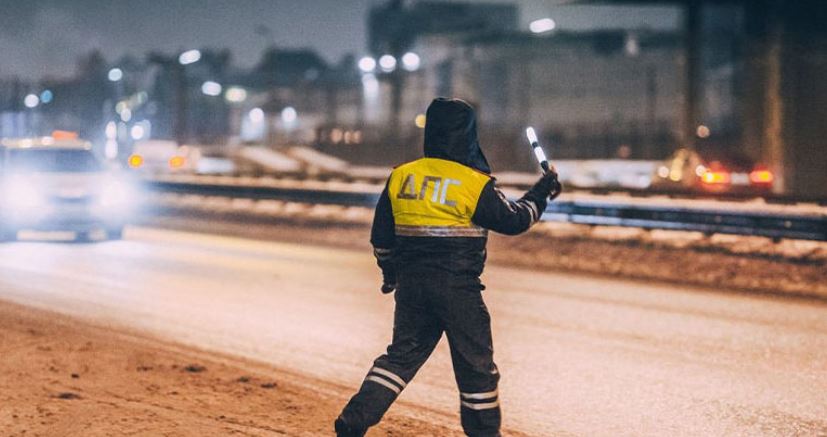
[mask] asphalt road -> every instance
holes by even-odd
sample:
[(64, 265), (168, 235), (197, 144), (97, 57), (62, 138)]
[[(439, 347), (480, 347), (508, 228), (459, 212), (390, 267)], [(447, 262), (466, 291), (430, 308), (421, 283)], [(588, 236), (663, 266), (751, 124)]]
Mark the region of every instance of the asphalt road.
[[(502, 374), (501, 395), (507, 427), (536, 435), (827, 435), (827, 304), (546, 272), (489, 266), (483, 279), (489, 289), (484, 292), (493, 317), (496, 359)], [(379, 276), (370, 253), (141, 228), (132, 228), (125, 241), (87, 244), (21, 242), (0, 245), (0, 298), (98, 321), (112, 322), (185, 343), (266, 361), (282, 368), (357, 388), (373, 357), (381, 353), (390, 337), (392, 298), (378, 293)], [(406, 401), (446, 412), (456, 413), (458, 400), (445, 341), (402, 396)]]

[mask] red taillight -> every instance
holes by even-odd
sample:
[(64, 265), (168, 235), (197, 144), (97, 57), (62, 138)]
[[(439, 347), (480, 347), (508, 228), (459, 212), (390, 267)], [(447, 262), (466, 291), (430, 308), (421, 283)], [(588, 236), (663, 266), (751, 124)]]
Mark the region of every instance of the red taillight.
[(704, 174), (703, 172), (702, 181), (707, 184), (730, 184), (730, 175), (728, 172), (714, 171), (707, 170)]
[(772, 172), (768, 170), (755, 170), (750, 173), (750, 181), (755, 184), (769, 184), (773, 182), (774, 176)]

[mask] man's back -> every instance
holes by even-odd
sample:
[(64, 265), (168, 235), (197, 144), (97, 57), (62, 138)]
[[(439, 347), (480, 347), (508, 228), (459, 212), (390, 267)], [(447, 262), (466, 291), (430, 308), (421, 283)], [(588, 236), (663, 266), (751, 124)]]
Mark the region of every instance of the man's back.
[[(459, 275), (478, 276), (482, 271), (487, 230), (473, 223), (472, 219), (483, 188), (491, 180), (490, 176), (458, 163), (438, 158), (423, 158), (395, 168), (388, 181), (387, 197), (392, 211), (393, 231), (396, 238), (395, 251), (396, 264), (404, 268), (422, 270), (445, 270)], [(374, 235), (376, 241), (382, 238)], [(389, 225), (384, 230), (390, 232)]]
[(398, 166), (392, 173), (377, 205), (371, 235), (375, 255), (383, 274), (382, 292), (396, 291), (393, 339), (386, 352), (375, 360), (359, 391), (350, 401), (335, 423), (339, 436), (360, 436), (382, 416), (428, 358), (444, 333), (448, 337), (456, 380), (460, 391), (460, 409), (463, 428), (467, 434), (477, 436), (499, 436), (500, 416), (498, 391), (499, 371), (494, 363), (489, 314), (481, 295), (483, 287), (478, 278), (483, 270), (488, 229), (512, 235), (523, 232), (539, 219), (556, 176), (545, 176), (518, 201), (510, 201), (497, 189), (477, 140), (473, 108), (460, 100), (436, 99), (428, 109), (425, 136), (425, 158)]

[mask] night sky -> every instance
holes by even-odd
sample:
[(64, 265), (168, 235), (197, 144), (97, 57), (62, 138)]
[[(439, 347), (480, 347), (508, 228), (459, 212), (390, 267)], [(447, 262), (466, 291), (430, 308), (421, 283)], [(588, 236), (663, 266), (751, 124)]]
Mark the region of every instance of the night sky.
[[(366, 44), (365, 18), (371, 4), (377, 4), (376, 0), (41, 0), (0, 0), (0, 78), (18, 75), (26, 78), (61, 77), (73, 75), (77, 56), (97, 47), (111, 62), (126, 54), (141, 56), (153, 49), (170, 53), (187, 48), (230, 48), (236, 65), (249, 66), (256, 62), (264, 48), (272, 45), (315, 48), (329, 61), (336, 62), (346, 53), (363, 54)], [(559, 6), (559, 0), (514, 0), (521, 8), (521, 25), (525, 28), (532, 19), (550, 16), (557, 21), (559, 29), (585, 29), (597, 27), (648, 27), (658, 29), (676, 28), (679, 16), (676, 9), (662, 7), (650, 8)], [(270, 30), (262, 32), (262, 25)]]

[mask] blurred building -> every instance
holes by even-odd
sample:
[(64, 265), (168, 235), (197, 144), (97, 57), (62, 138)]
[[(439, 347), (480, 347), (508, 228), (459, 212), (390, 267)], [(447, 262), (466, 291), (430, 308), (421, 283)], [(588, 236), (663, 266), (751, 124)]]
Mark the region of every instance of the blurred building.
[(235, 82), (247, 90), (248, 98), (236, 108), (240, 111), (232, 134), (240, 141), (276, 145), (316, 142), (321, 136), (339, 126), (355, 126), (363, 123), (361, 84), (353, 56), (346, 57), (337, 65), (328, 65), (315, 51), (304, 49), (282, 49), (272, 48), (266, 52), (258, 66), (250, 71), (237, 75)]
[(423, 67), (413, 92), (406, 93), (404, 118), (411, 119), (427, 105), (430, 96), (457, 96), (473, 102), (478, 108), (482, 128), (491, 134), (487, 139), (506, 144), (521, 141), (525, 125), (535, 125), (554, 145), (555, 153), (560, 157), (583, 158), (612, 157), (620, 146), (630, 147), (633, 157), (650, 158), (665, 155), (673, 146), (673, 131), (680, 99), (680, 41), (677, 35), (646, 32), (603, 31), (576, 33), (560, 33), (544, 36), (516, 32), (466, 35), (434, 35), (421, 38), (413, 49), (423, 58)]
[(411, 48), (420, 37), (440, 33), (475, 32), (507, 32), (516, 30), (518, 21), (518, 7), (511, 3), (483, 3), (405, 0), (393, 0), (371, 8), (368, 19), (368, 47), (371, 53), (377, 56), (388, 54), (399, 56)]
[[(521, 144), (525, 126), (534, 125), (554, 146), (555, 155), (561, 158), (601, 158), (622, 157), (652, 159), (664, 157), (677, 147), (683, 80), (681, 63), (684, 55), (680, 34), (636, 30), (580, 32), (547, 32), (540, 35), (518, 30), (518, 10), (514, 4), (471, 3), (424, 1), (390, 1), (372, 9), (369, 18), (369, 48), (374, 59), (392, 55), (399, 65), (402, 57), (416, 55), (417, 68), (377, 68), (362, 76), (365, 86), (364, 119), (368, 125), (396, 131), (384, 136), (391, 145), (385, 156), (408, 156), (402, 148), (419, 139), (417, 126), (430, 100), (438, 95), (468, 99), (478, 107), (482, 133), (496, 159), (509, 169), (532, 166), (528, 158), (514, 158), (513, 144)], [(731, 76), (720, 75), (717, 89), (726, 91)], [(731, 114), (721, 110), (711, 116), (731, 119)]]

